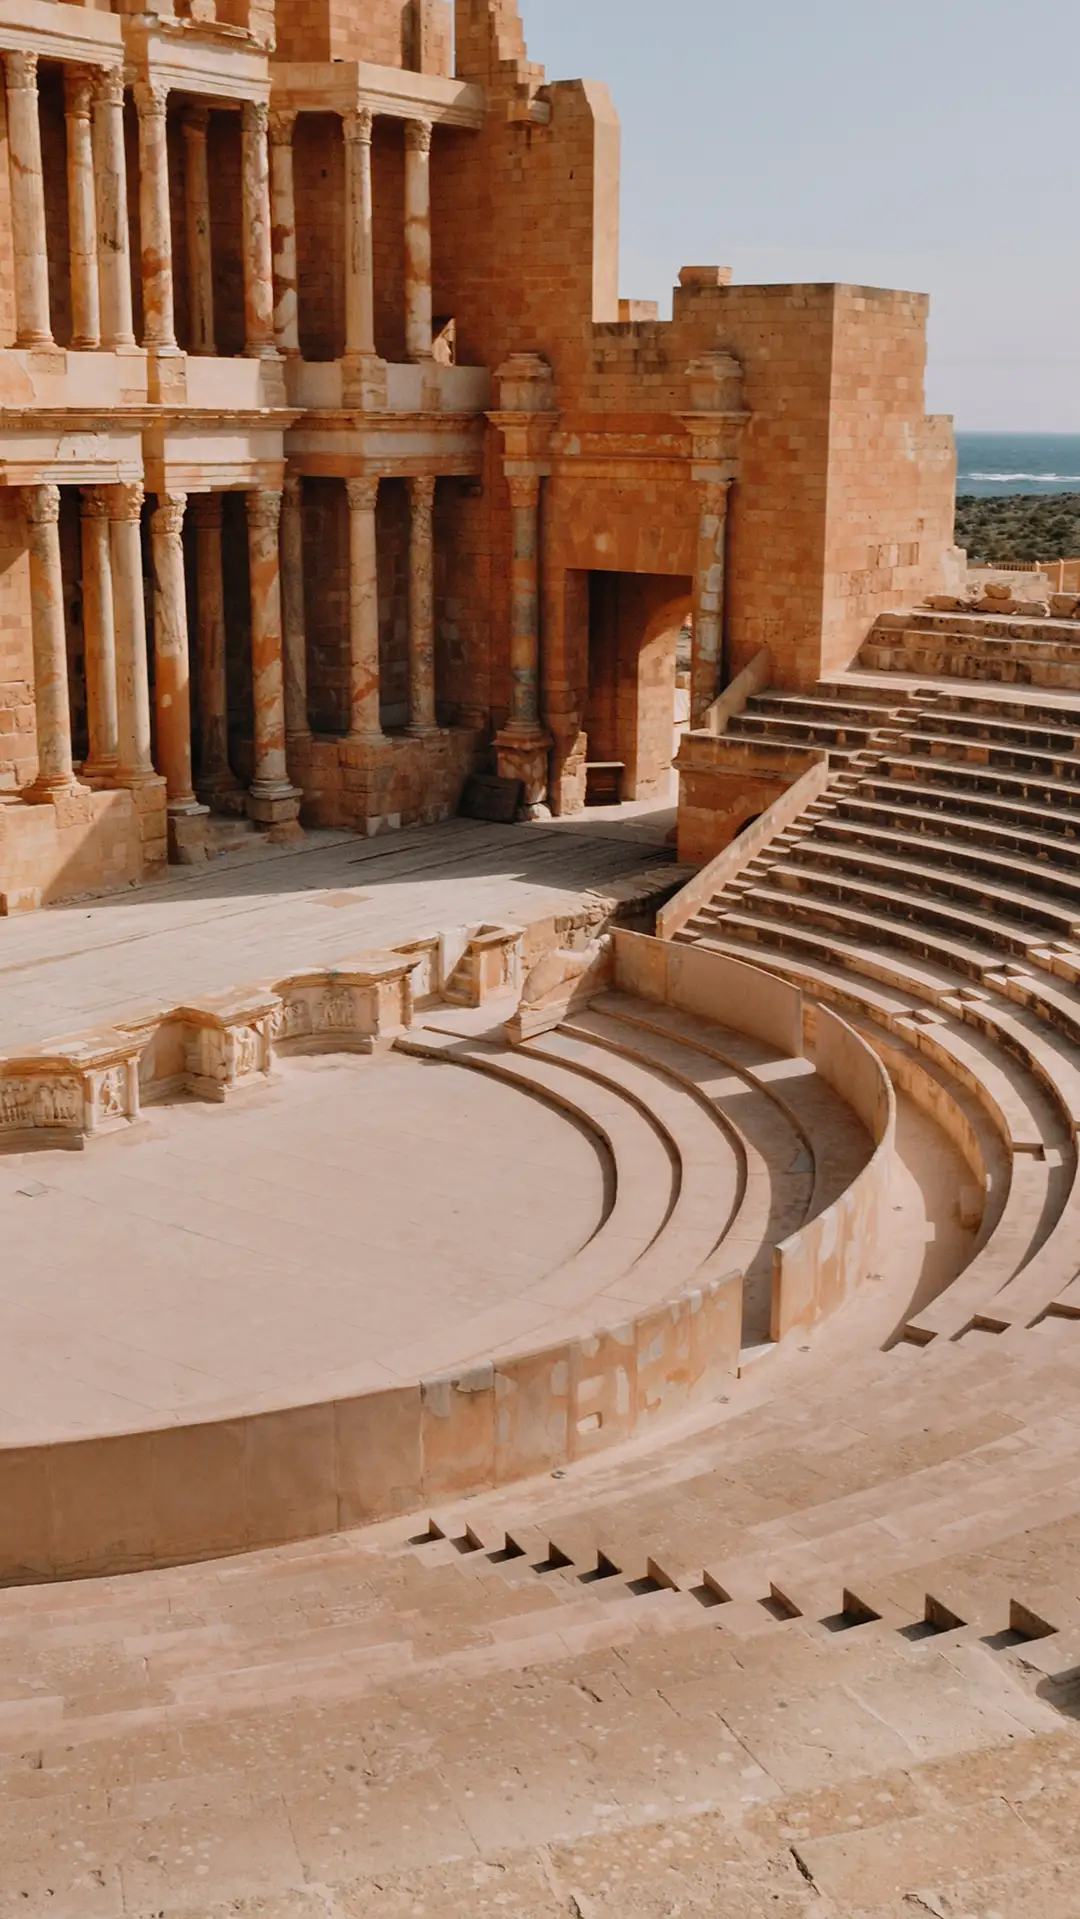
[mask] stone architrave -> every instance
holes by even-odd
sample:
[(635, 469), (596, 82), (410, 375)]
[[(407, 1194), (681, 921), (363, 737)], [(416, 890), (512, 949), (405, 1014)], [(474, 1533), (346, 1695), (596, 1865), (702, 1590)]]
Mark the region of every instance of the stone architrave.
[(356, 743), (381, 744), (379, 629), (376, 509), (379, 486), (379, 476), (363, 476), (346, 481), (349, 512), (350, 600), (350, 738)]
[(271, 236), (274, 300), (273, 318), (275, 343), (280, 352), (294, 356), (300, 353), (298, 314), (298, 272), (293, 146), (296, 112), (288, 109), (273, 109), (269, 116)]
[(276, 357), (274, 330), (274, 303), (268, 134), (270, 110), (265, 102), (245, 101), (242, 108), (242, 206), (245, 337), (245, 354), (259, 358)]
[(97, 228), (97, 248), (102, 345), (107, 348), (131, 347), (134, 341), (127, 182), (123, 116), (124, 86), (121, 69), (104, 69), (96, 79), (93, 102), (93, 154)]
[(409, 667), (408, 732), (415, 736), (427, 736), (437, 732), (436, 713), (434, 598), (434, 515), (435, 479), (432, 475), (410, 479), (411, 525), (409, 556), (409, 623), (408, 646)]
[(151, 519), (154, 586), (155, 697), (158, 763), (165, 780), (169, 814), (191, 814), (201, 810), (194, 794), (192, 779), (190, 668), (182, 530), (187, 501), (185, 492), (161, 494)]
[(17, 346), (43, 345), (52, 343), (49, 294), (46, 216), (38, 98), (38, 55), (34, 52), (22, 51), (4, 53), (12, 245), (14, 264)]
[(307, 701), (307, 645), (304, 588), (303, 523), (302, 479), (292, 474), (284, 482), (281, 528), (282, 600), (286, 736), (288, 744), (295, 745), (305, 742), (311, 738)]
[(102, 488), (84, 488), (81, 500), (81, 544), (83, 587), (83, 615), (89, 748), (82, 775), (97, 785), (107, 785), (115, 781), (118, 767), (118, 725), (115, 621), (110, 546), (108, 493)]
[(65, 69), (65, 111), (67, 154), (67, 178), (72, 319), (72, 347), (77, 350), (94, 350), (100, 343), (100, 315), (96, 209), (91, 118), (93, 78), (90, 72), (77, 68)]
[(409, 121), (405, 129), (405, 324), (407, 357), (411, 361), (423, 361), (433, 358), (431, 199), (431, 165), (432, 125), (425, 121)]
[(167, 108), (168, 86), (157, 79), (136, 82), (134, 89), (138, 118), (139, 142), (139, 204), (144, 317), (144, 344), (151, 349), (176, 349), (167, 137)]
[(260, 825), (287, 826), (298, 818), (300, 796), (290, 783), (287, 773), (279, 538), (282, 498), (280, 490), (263, 488), (246, 494), (249, 543), (252, 667), (254, 714), (254, 775), (248, 799), (248, 812)]
[(151, 729), (147, 639), (142, 562), (141, 521), (144, 494), (141, 481), (108, 488), (116, 650), (118, 733), (118, 784), (130, 787), (142, 786), (156, 778), (151, 755)]
[(212, 355), (216, 352), (214, 306), (212, 240), (207, 142), (209, 123), (209, 107), (197, 105), (186, 109), (182, 121), (185, 145), (185, 214), (188, 266), (188, 300), (190, 320), (190, 351), (197, 355)]
[(189, 504), (196, 545), (196, 661), (201, 729), (201, 746), (196, 790), (202, 802), (225, 809), (242, 791), (230, 767), (228, 744), (228, 711), (226, 629), (222, 557), (223, 498), (220, 494), (197, 495)]
[(59, 526), (60, 492), (54, 484), (22, 488), (29, 556), (32, 639), (38, 763), (38, 775), (27, 797), (36, 800), (50, 800), (75, 788), (73, 767)]

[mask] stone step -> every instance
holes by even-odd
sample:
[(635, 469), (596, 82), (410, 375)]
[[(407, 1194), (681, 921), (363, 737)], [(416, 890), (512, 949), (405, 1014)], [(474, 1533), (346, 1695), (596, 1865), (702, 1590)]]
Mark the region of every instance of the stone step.
[(1032, 774), (1048, 780), (1071, 784), (1080, 783), (1080, 758), (1070, 751), (1041, 751), (1033, 747), (1014, 746), (992, 737), (971, 737), (949, 729), (947, 718), (939, 725), (935, 714), (916, 726), (897, 729), (889, 750), (921, 758), (944, 759), (952, 763), (982, 765), (1020, 774)]
[(987, 885), (981, 887), (909, 862), (873, 861), (872, 856), (831, 851), (817, 863), (786, 861), (775, 864), (767, 887), (756, 888), (751, 896), (755, 901), (777, 891), (868, 907), (872, 911), (961, 935), (970, 931), (987, 947), (1022, 960), (1036, 938), (1069, 936), (1073, 923), (1072, 915)]
[(1080, 811), (1080, 792), (1073, 782), (1026, 776), (996, 767), (980, 767), (964, 761), (936, 759), (930, 756), (904, 756), (890, 750), (883, 753), (871, 777), (876, 780), (887, 776), (898, 784), (905, 783), (958, 793), (986, 794), (1016, 800), (1022, 804), (1032, 804), (1067, 817)]
[[(902, 783), (890, 788), (886, 782), (866, 782), (868, 797), (857, 795), (843, 798), (814, 825), (846, 823), (900, 836), (910, 845), (914, 836), (935, 841), (960, 853), (965, 847), (1008, 852), (1034, 882), (1044, 883), (1050, 867), (1063, 866), (1070, 885), (1080, 872), (1076, 832), (1060, 838), (1048, 831), (1028, 830), (1027, 823), (1016, 824), (1016, 810), (1005, 803), (989, 800), (976, 802), (982, 817), (950, 808), (943, 795), (931, 789), (905, 793)], [(1031, 818), (1048, 822), (1051, 817), (1028, 808)]]
[(938, 835), (920, 834), (914, 843), (911, 834), (838, 820), (822, 822), (813, 836), (792, 850), (787, 861), (769, 863), (773, 872), (784, 864), (823, 863), (830, 869), (910, 876), (913, 886), (942, 891), (951, 897), (970, 898), (981, 906), (998, 903), (1015, 918), (1031, 918), (1036, 925), (1045, 925), (1054, 938), (1070, 937), (1080, 918), (1080, 861), (1073, 872), (1032, 870), (1030, 862), (959, 847)]

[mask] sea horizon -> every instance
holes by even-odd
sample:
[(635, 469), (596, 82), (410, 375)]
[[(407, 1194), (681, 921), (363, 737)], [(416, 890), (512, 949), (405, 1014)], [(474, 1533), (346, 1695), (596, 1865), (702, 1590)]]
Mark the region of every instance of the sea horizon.
[(989, 498), (1017, 495), (1037, 496), (1065, 492), (1080, 492), (1080, 434), (1036, 434), (969, 432), (957, 431), (958, 467), (957, 493), (961, 495)]

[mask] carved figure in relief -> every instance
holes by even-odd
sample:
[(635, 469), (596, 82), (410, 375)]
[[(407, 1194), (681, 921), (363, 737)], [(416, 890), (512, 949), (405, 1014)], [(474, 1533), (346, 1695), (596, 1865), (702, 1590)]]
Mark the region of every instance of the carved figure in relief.
[(233, 1070), (235, 1078), (245, 1077), (260, 1070), (262, 1063), (262, 1035), (258, 1027), (247, 1026), (231, 1029)]
[(335, 989), (329, 991), (316, 1003), (315, 1016), (316, 1031), (349, 1031), (354, 1023), (354, 997), (350, 989)]
[(118, 1066), (108, 1069), (102, 1076), (98, 1091), (98, 1105), (101, 1118), (106, 1119), (126, 1116), (126, 1070)]
[(77, 1126), (82, 1116), (82, 1093), (78, 1082), (73, 1079), (50, 1081), (42, 1079), (0, 1080), (0, 1125), (11, 1127)]
[(271, 1017), (271, 1033), (274, 1038), (290, 1039), (308, 1035), (312, 1030), (311, 1008), (305, 999), (297, 997), (280, 1004)]

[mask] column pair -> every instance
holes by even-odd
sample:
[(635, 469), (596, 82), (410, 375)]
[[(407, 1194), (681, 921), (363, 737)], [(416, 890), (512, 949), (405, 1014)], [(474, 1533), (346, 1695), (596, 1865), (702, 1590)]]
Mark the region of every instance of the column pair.
[[(381, 742), (378, 580), (376, 513), (379, 477), (367, 476), (346, 481), (349, 510), (350, 608), (350, 738), (357, 743), (375, 744)], [(411, 511), (408, 605), (409, 680), (408, 685), (408, 733), (421, 738), (437, 733), (435, 673), (433, 515), (436, 479), (426, 475), (409, 480)]]

